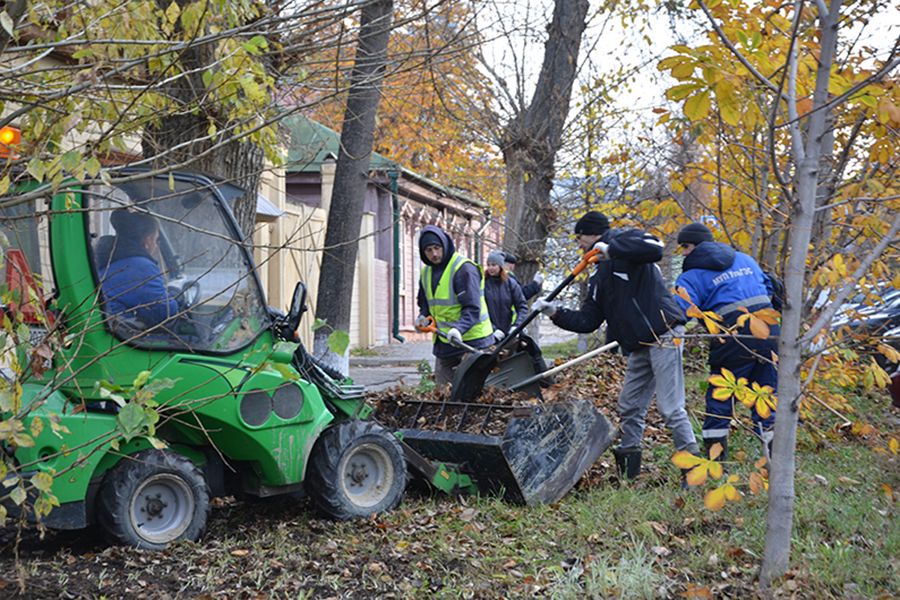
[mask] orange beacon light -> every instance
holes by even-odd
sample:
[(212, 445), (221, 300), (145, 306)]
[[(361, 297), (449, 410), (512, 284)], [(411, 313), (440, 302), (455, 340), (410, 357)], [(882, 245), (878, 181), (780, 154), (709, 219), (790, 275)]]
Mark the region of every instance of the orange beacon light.
[(10, 126), (5, 126), (0, 129), (0, 156), (4, 157), (9, 155), (12, 148), (20, 143), (21, 143), (21, 132), (18, 128)]

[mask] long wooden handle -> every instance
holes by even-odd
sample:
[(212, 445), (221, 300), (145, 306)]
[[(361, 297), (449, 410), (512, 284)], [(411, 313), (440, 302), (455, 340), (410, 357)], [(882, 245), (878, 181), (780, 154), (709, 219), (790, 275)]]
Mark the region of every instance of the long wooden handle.
[(618, 342), (613, 341), (559, 365), (521, 381), (509, 387), (512, 392), (525, 387), (545, 377), (551, 376), (561, 371), (585, 361), (605, 351), (618, 347)]

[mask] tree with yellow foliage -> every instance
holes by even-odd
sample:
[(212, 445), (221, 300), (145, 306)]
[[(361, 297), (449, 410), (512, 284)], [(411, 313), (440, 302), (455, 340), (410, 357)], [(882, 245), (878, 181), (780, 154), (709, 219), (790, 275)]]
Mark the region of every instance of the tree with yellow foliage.
[[(671, 186), (686, 214), (696, 211), (716, 217), (720, 236), (782, 273), (786, 287), (778, 358), (780, 402), (776, 420), (773, 458), (769, 475), (769, 509), (761, 581), (765, 588), (788, 569), (793, 515), (796, 434), (799, 413), (813, 401), (829, 405), (828, 378), (847, 377), (847, 359), (860, 357), (822, 350), (839, 341), (829, 327), (842, 303), (859, 289), (871, 290), (876, 282), (900, 287), (895, 243), (900, 226), (900, 206), (896, 173), (900, 96), (895, 71), (900, 62), (898, 41), (880, 55), (872, 47), (854, 44), (861, 37), (843, 30), (862, 29), (890, 5), (877, 1), (843, 6), (841, 0), (790, 3), (698, 0), (691, 6), (705, 15), (711, 28), (703, 44), (673, 46), (673, 54), (658, 64), (680, 83), (668, 89), (667, 98), (680, 103), (683, 116), (666, 112), (660, 120), (694, 145), (693, 159), (672, 175)], [(739, 382), (719, 381), (741, 400), (767, 403), (764, 390), (739, 389)], [(856, 369), (860, 382), (886, 383), (886, 374), (874, 361)], [(733, 499), (737, 496), (726, 488), (715, 499)]]
[[(468, 192), (489, 202), (498, 213), (503, 209), (503, 177), (501, 156), (492, 148), (489, 134), (482, 125), (483, 115), (491, 113), (493, 92), (486, 78), (478, 68), (476, 51), (481, 39), (474, 25), (474, 6), (469, 2), (426, 4), (398, 2), (396, 8), (398, 25), (391, 35), (389, 54), (375, 134), (374, 150), (411, 169), (442, 184)], [(322, 67), (309, 74), (313, 87), (326, 91), (312, 108), (312, 117), (333, 129), (340, 130), (348, 64), (347, 45), (340, 44), (324, 48), (316, 62)]]

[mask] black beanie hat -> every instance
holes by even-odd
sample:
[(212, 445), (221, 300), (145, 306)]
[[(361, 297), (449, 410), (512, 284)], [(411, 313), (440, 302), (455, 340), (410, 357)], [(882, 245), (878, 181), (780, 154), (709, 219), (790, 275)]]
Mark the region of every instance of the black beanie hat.
[(504, 254), (505, 262), (513, 264), (517, 264), (517, 257), (513, 254), (509, 252), (504, 252)]
[(710, 242), (714, 241), (713, 235), (710, 229), (701, 223), (696, 222), (687, 225), (681, 229), (677, 237), (677, 243), (681, 244), (688, 243), (696, 245), (702, 242)]
[(582, 216), (575, 225), (574, 234), (596, 235), (603, 235), (610, 227), (608, 219), (604, 214), (597, 211), (589, 211)]
[(431, 231), (426, 231), (421, 234), (419, 241), (419, 246), (420, 250), (424, 250), (427, 246), (434, 245), (443, 247), (442, 241), (437, 234)]

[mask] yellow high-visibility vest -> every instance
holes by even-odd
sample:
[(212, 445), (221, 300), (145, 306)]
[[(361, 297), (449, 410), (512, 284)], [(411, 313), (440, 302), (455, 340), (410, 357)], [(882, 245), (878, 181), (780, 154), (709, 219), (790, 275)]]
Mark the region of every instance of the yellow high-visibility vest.
[(469, 263), (477, 267), (481, 275), (480, 288), (480, 310), (479, 321), (468, 330), (462, 333), (462, 340), (469, 341), (483, 338), (493, 334), (493, 328), (491, 324), (484, 294), (484, 275), (481, 267), (470, 260), (454, 252), (441, 276), (436, 289), (432, 289), (432, 265), (427, 265), (422, 269), (420, 282), (425, 292), (430, 314), (434, 319), (438, 330), (445, 335), (450, 329), (455, 327), (463, 309), (457, 300), (453, 284), (453, 276), (464, 264)]

